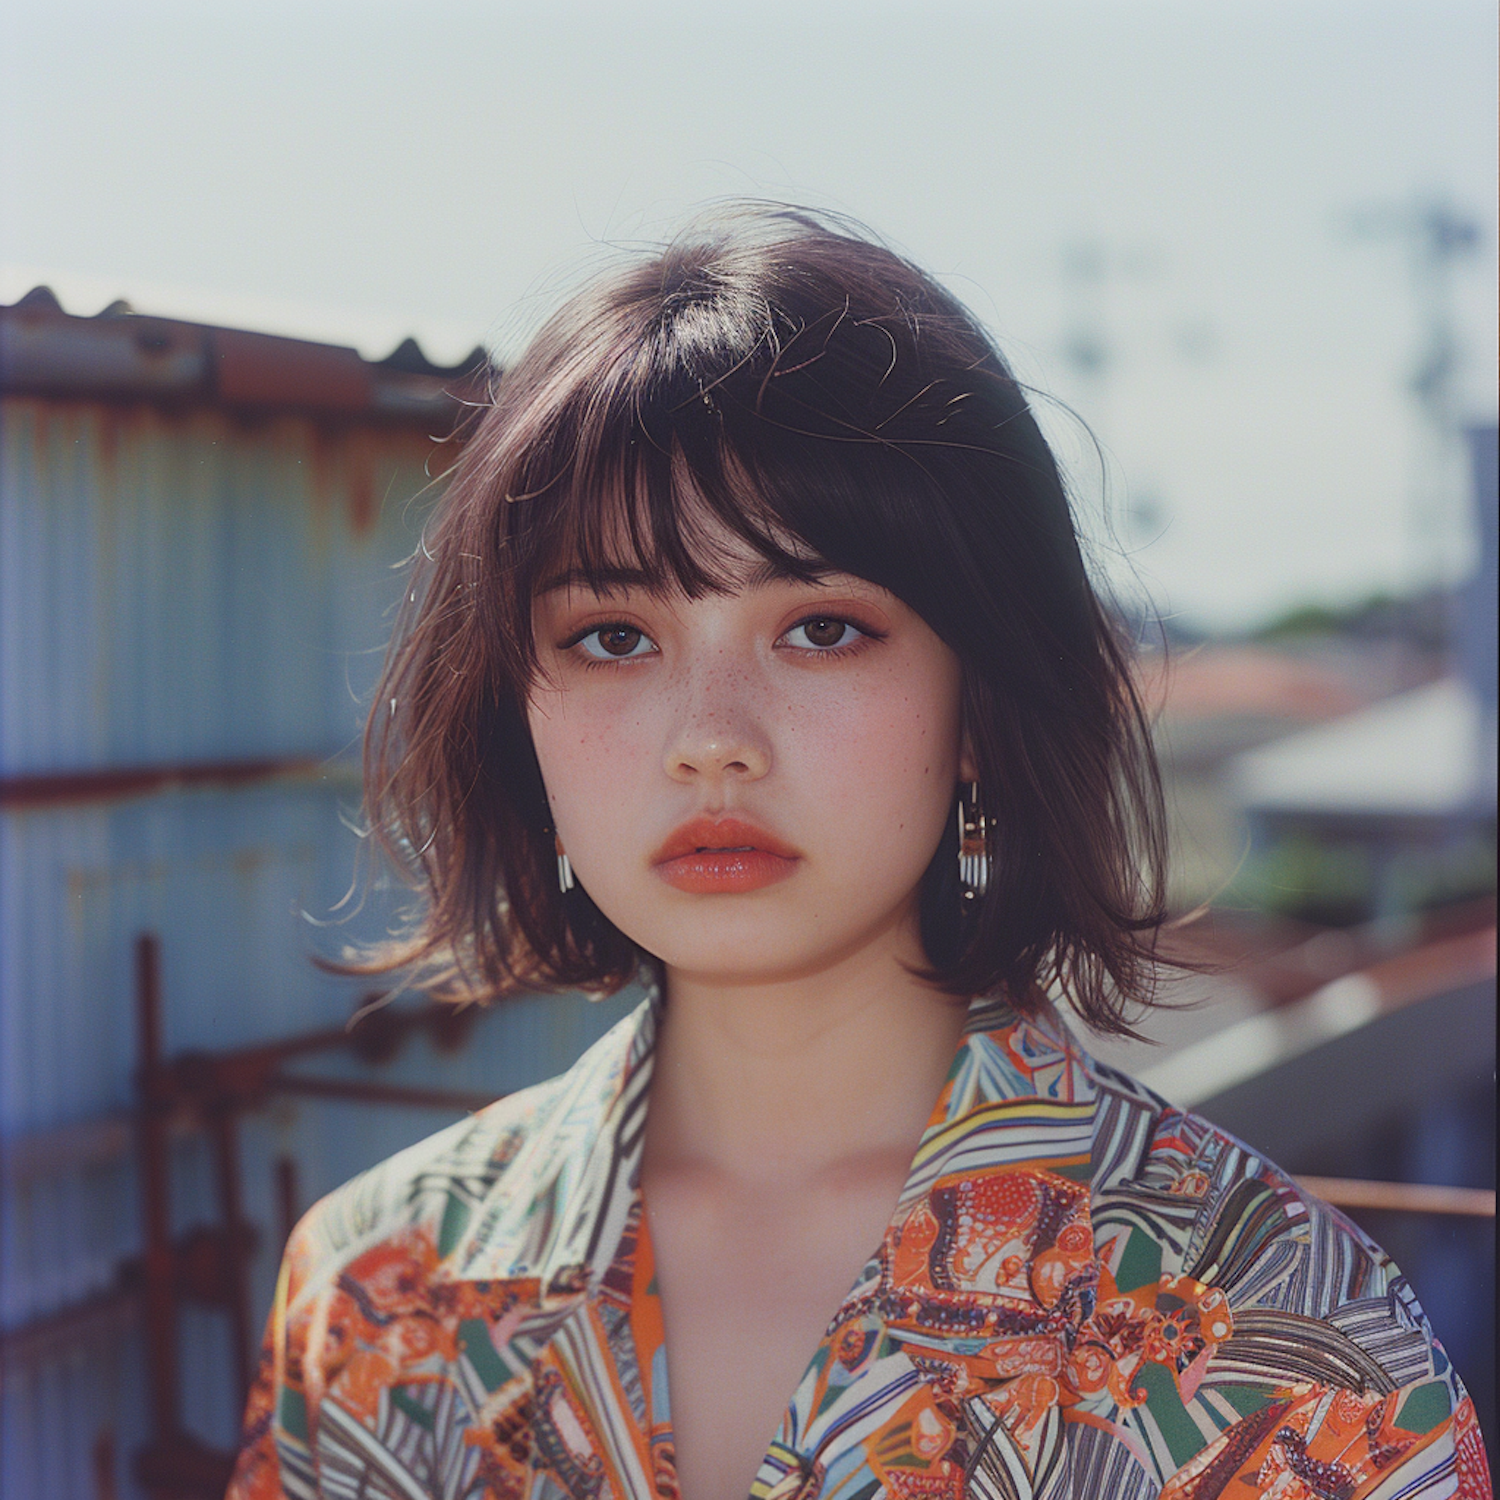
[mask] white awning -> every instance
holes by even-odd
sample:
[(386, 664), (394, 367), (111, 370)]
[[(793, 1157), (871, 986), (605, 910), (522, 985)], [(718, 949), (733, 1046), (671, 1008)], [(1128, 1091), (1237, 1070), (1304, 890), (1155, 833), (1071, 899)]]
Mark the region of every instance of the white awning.
[(1243, 810), (1407, 816), (1443, 816), (1495, 805), (1495, 723), (1487, 723), (1474, 694), (1460, 679), (1448, 677), (1236, 756), (1231, 765), (1232, 787)]

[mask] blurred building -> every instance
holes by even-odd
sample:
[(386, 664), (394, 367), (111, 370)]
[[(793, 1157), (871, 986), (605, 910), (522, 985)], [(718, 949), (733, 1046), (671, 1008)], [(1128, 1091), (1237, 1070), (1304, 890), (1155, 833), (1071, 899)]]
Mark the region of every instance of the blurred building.
[(1180, 912), (1221, 896), (1238, 876), (1247, 855), (1248, 833), (1233, 795), (1231, 764), (1237, 754), (1358, 709), (1415, 669), (1405, 658), (1356, 663), (1254, 643), (1209, 642), (1152, 654), (1142, 661), (1141, 685), (1153, 723), (1171, 824), (1170, 902)]
[[(147, 1355), (158, 1332), (142, 1299), (143, 1267), (140, 936), (153, 935), (161, 1054), (222, 1053), (321, 1028), (339, 1039), (358, 992), (312, 967), (310, 953), (383, 932), (395, 897), (341, 905), (355, 872), (359, 729), (402, 583), (392, 567), (416, 547), (433, 473), (445, 465), (460, 401), (484, 375), (482, 354), (455, 369), (434, 368), (411, 343), (378, 362), (350, 349), (138, 315), (120, 303), (96, 317), (71, 316), (42, 288), (0, 312), (0, 1227), (0, 1491), (10, 1500), (107, 1500), (144, 1494), (135, 1462), (156, 1424)], [(238, 1122), (238, 1138), (181, 1108), (160, 1119), (176, 1330), (175, 1420), (208, 1452), (233, 1446), (241, 1397), (230, 1325), (210, 1231), (232, 1186), (256, 1242), (238, 1249), (255, 1324), (264, 1317), (286, 1217), (343, 1179), (454, 1117), (451, 1109), (369, 1109), (359, 1080), (435, 1085), (495, 1095), (559, 1070), (621, 1008), (524, 1002), (474, 1029), (461, 1054), (442, 1058), (421, 1037), (387, 1065), (339, 1056), (348, 1099), (282, 1096)]]
[(1323, 925), (1351, 925), (1494, 892), (1496, 707), (1495, 428), (1469, 430), (1472, 507), (1479, 544), (1476, 570), (1457, 591), (1411, 600), (1375, 600), (1345, 614), (1306, 609), (1248, 640), (1171, 643), (1170, 650), (1143, 652), (1137, 674), (1154, 729), (1171, 823), (1171, 907), (1182, 912), (1214, 900)]
[(1369, 920), (1398, 923), (1418, 911), (1494, 891), (1496, 804), (1496, 428), (1469, 430), (1473, 511), (1480, 546), (1475, 571), (1450, 601), (1447, 657), (1441, 678), (1238, 755), (1230, 767), (1232, 801), (1247, 831), (1254, 874), (1263, 890), (1301, 893), (1301, 914), (1336, 923)]

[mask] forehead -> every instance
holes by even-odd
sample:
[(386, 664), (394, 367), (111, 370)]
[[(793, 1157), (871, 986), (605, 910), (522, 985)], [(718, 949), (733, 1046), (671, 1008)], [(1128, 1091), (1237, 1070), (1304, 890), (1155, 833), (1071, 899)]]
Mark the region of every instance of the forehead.
[(539, 600), (576, 590), (604, 597), (629, 591), (692, 598), (708, 594), (735, 594), (789, 580), (815, 583), (839, 571), (755, 500), (749, 506), (716, 504), (698, 494), (672, 495), (665, 506), (649, 497), (595, 500), (591, 506), (579, 507), (551, 555), (537, 572), (534, 596)]

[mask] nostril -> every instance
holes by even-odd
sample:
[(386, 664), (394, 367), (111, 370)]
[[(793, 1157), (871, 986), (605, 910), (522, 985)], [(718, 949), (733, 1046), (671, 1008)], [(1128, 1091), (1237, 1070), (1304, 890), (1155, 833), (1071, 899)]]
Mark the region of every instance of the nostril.
[(665, 761), (669, 774), (681, 780), (693, 780), (701, 776), (753, 781), (767, 773), (770, 761), (769, 745), (763, 750), (752, 735), (685, 731), (676, 741), (668, 746)]

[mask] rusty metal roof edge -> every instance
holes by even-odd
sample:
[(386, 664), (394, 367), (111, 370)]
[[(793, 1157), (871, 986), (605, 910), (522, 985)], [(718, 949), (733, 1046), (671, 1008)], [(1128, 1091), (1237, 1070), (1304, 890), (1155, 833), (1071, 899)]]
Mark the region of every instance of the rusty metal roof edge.
[(366, 360), (353, 347), (137, 313), (121, 302), (92, 317), (69, 315), (46, 287), (37, 287), (13, 305), (0, 305), (0, 394), (123, 400), (178, 406), (206, 406), (261, 413), (284, 411), (389, 422), (429, 422), (438, 417), (452, 420), (477, 399), (483, 399), (496, 372), (481, 345), (457, 366), (440, 367), (428, 361), (414, 339), (406, 339), (383, 361)]
[(225, 789), (287, 780), (314, 781), (358, 788), (363, 778), (358, 758), (348, 754), (322, 755), (307, 754), (250, 759), (131, 765), (83, 766), (60, 770), (9, 773), (0, 766), (0, 813), (119, 802), (139, 797), (206, 787)]

